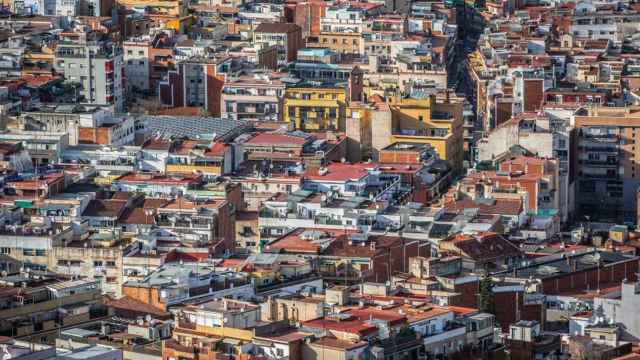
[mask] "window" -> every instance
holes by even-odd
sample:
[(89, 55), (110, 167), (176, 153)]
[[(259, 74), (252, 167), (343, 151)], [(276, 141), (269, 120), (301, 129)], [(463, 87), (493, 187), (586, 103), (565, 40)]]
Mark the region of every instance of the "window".
[(106, 261), (106, 266), (108, 267), (112, 267), (110, 268), (116, 267), (116, 262), (114, 261)]
[(35, 251), (34, 249), (24, 248), (23, 251), (23, 256), (33, 256), (35, 255)]
[(11, 248), (7, 247), (3, 247), (1, 248), (0, 249), (0, 254), (10, 254), (11, 252)]
[(35, 252), (35, 256), (46, 256), (46, 250), (44, 249), (36, 249)]
[(276, 351), (276, 353), (278, 357), (282, 357), (284, 356), (284, 352), (283, 349), (279, 348), (277, 348)]
[(97, 260), (93, 262), (94, 267), (99, 267), (103, 266), (103, 262), (101, 261)]

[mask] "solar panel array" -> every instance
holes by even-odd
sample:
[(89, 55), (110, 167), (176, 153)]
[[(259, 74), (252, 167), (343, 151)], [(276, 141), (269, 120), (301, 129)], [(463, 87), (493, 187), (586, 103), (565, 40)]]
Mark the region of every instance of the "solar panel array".
[(136, 118), (139, 127), (141, 124), (143, 128), (156, 135), (167, 138), (173, 137), (182, 138), (181, 137), (211, 139), (215, 134), (215, 138), (223, 137), (238, 128), (247, 126), (247, 122), (243, 120), (225, 119), (212, 117), (182, 116), (165, 116), (143, 115)]

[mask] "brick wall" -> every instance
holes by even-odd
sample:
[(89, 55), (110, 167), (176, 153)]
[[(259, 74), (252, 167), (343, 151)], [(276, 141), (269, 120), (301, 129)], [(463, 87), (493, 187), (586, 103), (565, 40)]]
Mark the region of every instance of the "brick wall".
[(390, 279), (390, 276), (396, 272), (408, 272), (409, 257), (418, 256), (428, 257), (430, 253), (430, 248), (428, 243), (422, 243), (418, 241), (404, 239), (397, 242), (388, 248), (382, 249), (373, 259), (373, 274), (369, 280), (380, 282), (384, 282)]
[(379, 152), (379, 162), (382, 164), (386, 163), (399, 164), (416, 164), (420, 162), (417, 159), (419, 158), (419, 153), (415, 151), (397, 151), (383, 150)]
[(595, 289), (606, 284), (619, 283), (625, 279), (636, 282), (638, 269), (638, 260), (630, 260), (628, 261), (602, 267), (599, 271), (595, 269), (574, 272), (570, 274), (549, 278), (542, 281), (544, 295), (552, 295), (567, 292), (591, 289)]
[(523, 105), (524, 111), (531, 112), (540, 109), (544, 96), (543, 79), (524, 79), (524, 88), (523, 95), (524, 103)]
[(160, 301), (160, 294), (158, 289), (154, 288), (148, 288), (129, 286), (123, 285), (122, 290), (124, 296), (128, 296), (132, 298), (150, 305), (162, 310), (166, 311), (166, 304)]
[(221, 98), (222, 88), (224, 84), (224, 75), (217, 75), (216, 72), (215, 65), (211, 64), (212, 65), (206, 65), (206, 70), (207, 102), (207, 109), (209, 114), (213, 116), (219, 117), (221, 114)]
[(93, 128), (79, 127), (78, 138), (79, 143), (86, 143), (102, 145), (111, 145), (111, 136), (110, 129), (101, 127), (97, 128)]
[(479, 280), (462, 284), (458, 284), (454, 285), (453, 291), (461, 294), (454, 298), (452, 305), (459, 306), (474, 308), (478, 307)]

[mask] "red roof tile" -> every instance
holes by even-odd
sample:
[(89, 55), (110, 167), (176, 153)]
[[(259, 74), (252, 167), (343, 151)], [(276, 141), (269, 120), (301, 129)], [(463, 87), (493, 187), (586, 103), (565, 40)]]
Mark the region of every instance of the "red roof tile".
[(501, 235), (494, 233), (481, 233), (476, 235), (471, 235), (459, 234), (453, 237), (450, 241), (452, 241), (454, 246), (471, 258), (477, 261), (482, 261), (509, 256), (517, 256), (523, 254), (518, 247), (507, 240)]
[(519, 215), (523, 210), (522, 201), (517, 199), (512, 200), (500, 199), (495, 199), (495, 203), (491, 204), (485, 203), (477, 203), (471, 199), (463, 199), (445, 204), (445, 209), (450, 212), (458, 211), (462, 211), (465, 209), (477, 208), (479, 210), (479, 214), (517, 215)]
[(350, 309), (345, 312), (352, 315), (361, 320), (366, 321), (370, 319), (375, 319), (383, 321), (388, 323), (389, 325), (394, 326), (400, 325), (406, 322), (407, 319), (406, 316), (400, 315), (396, 312), (388, 310), (381, 310), (374, 308), (365, 308), (361, 309), (357, 308), (355, 309)]
[(377, 168), (377, 163), (359, 163), (355, 164), (334, 162), (329, 164), (325, 167), (327, 172), (321, 176), (317, 169), (308, 170), (304, 173), (304, 177), (311, 180), (322, 181), (326, 181), (343, 182), (351, 180), (357, 180), (367, 175), (368, 171)]
[(323, 318), (307, 321), (302, 323), (302, 326), (310, 328), (323, 329), (331, 330), (355, 334), (362, 336), (369, 335), (377, 332), (378, 328), (354, 317), (350, 317), (352, 318), (337, 320), (338, 319)]

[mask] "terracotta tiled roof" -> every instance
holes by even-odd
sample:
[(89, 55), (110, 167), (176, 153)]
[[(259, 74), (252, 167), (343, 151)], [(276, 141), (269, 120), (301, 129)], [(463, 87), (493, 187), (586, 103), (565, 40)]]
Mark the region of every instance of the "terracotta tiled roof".
[(127, 224), (137, 224), (150, 225), (154, 224), (154, 216), (146, 216), (144, 208), (134, 208), (126, 211), (121, 220), (122, 223)]
[(302, 323), (303, 327), (332, 330), (337, 331), (355, 334), (363, 336), (372, 334), (377, 332), (377, 326), (370, 325), (365, 322), (354, 317), (338, 320), (323, 318), (307, 321)]
[(518, 247), (507, 240), (501, 235), (494, 233), (482, 233), (475, 235), (467, 235), (461, 234), (457, 235), (452, 238), (453, 245), (472, 259), (478, 261), (482, 261), (509, 256), (517, 256), (522, 254)]
[(458, 211), (462, 211), (465, 209), (476, 208), (479, 210), (479, 214), (486, 214), (513, 215), (511, 216), (519, 215), (523, 209), (521, 200), (514, 199), (514, 200), (498, 199), (497, 198), (493, 204), (485, 203), (477, 203), (471, 199), (464, 199), (453, 202), (451, 202), (445, 205), (445, 209), (450, 212)]
[(148, 198), (146, 199), (145, 199), (143, 204), (143, 208), (148, 208), (155, 209), (163, 207), (168, 204), (169, 201), (165, 199), (153, 198)]
[(396, 312), (388, 310), (381, 310), (374, 308), (365, 308), (361, 309), (350, 309), (345, 312), (350, 314), (361, 320), (366, 321), (372, 318), (380, 320), (389, 323), (389, 325), (394, 326), (402, 324), (406, 322), (407, 318), (402, 315), (400, 315)]
[(155, 174), (151, 174), (129, 173), (131, 174), (123, 175), (115, 181), (122, 182), (146, 184), (156, 184), (160, 185), (164, 184), (169, 185), (181, 185), (194, 184), (200, 182), (200, 175), (192, 174), (183, 174), (179, 176), (170, 176)]
[(95, 200), (91, 200), (88, 205), (83, 214), (83, 216), (96, 217), (119, 217), (123, 212), (125, 208), (126, 202), (125, 200), (102, 200), (99, 199)]
[(170, 316), (170, 313), (162, 310), (151, 305), (126, 296), (119, 299), (108, 299), (105, 303), (107, 306), (128, 311), (136, 312), (142, 314), (150, 314), (150, 315), (162, 318)]
[(288, 33), (300, 30), (300, 28), (298, 25), (290, 23), (261, 23), (253, 32), (260, 33)]
[(201, 107), (177, 107), (173, 108), (160, 109), (154, 112), (154, 115), (162, 115), (185, 116), (199, 116), (202, 112)]
[(317, 169), (307, 170), (304, 174), (305, 178), (312, 180), (323, 181), (336, 181), (340, 182), (342, 181), (357, 180), (367, 175), (369, 169), (370, 170), (376, 168), (377, 164), (373, 163), (359, 163), (355, 164), (345, 163), (331, 163), (326, 166), (327, 171), (325, 175), (320, 175)]
[(354, 342), (338, 339), (331, 337), (324, 337), (312, 343), (311, 342), (311, 346), (318, 346), (336, 349), (343, 350), (350, 350), (358, 348), (367, 346), (369, 344), (366, 342)]

